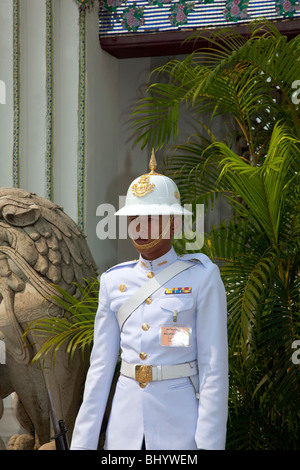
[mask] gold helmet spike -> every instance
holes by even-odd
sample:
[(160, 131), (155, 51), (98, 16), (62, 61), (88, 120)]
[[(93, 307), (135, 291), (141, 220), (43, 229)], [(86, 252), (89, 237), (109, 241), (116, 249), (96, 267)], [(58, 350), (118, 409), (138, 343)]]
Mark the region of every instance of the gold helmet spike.
[(154, 150), (153, 148), (152, 151), (151, 157), (149, 163), (150, 174), (159, 174), (155, 172), (155, 171), (157, 167), (157, 163)]

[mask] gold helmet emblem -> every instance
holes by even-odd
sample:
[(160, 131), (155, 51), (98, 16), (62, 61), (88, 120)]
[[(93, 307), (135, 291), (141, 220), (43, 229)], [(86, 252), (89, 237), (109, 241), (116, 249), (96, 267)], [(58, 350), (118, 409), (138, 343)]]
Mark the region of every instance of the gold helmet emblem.
[(135, 196), (140, 197), (145, 196), (145, 195), (150, 193), (154, 190), (155, 184), (153, 183), (149, 183), (149, 179), (150, 175), (157, 174), (155, 171), (157, 164), (153, 148), (149, 164), (150, 173), (141, 176), (139, 181), (136, 183), (131, 187), (131, 191)]

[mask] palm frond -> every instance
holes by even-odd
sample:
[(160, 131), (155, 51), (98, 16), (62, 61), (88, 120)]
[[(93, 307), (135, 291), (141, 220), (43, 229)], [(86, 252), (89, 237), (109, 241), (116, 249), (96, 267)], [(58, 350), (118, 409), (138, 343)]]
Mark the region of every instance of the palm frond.
[[(159, 148), (176, 139), (179, 125), (178, 115), (179, 105), (184, 102), (199, 113), (208, 111), (213, 115), (230, 112), (237, 122), (249, 145), (252, 158), (256, 156), (256, 143), (257, 137), (253, 127), (254, 118), (259, 118), (265, 127), (271, 128), (276, 123), (272, 116), (280, 110), (281, 118), (285, 119), (296, 134), (300, 135), (300, 113), (292, 98), (293, 90), (292, 85), (300, 76), (299, 54), (300, 50), (300, 36), (294, 38), (288, 42), (286, 37), (280, 34), (272, 24), (267, 23), (253, 29), (252, 35), (247, 41), (238, 34), (226, 31), (215, 33), (209, 38), (211, 46), (205, 50), (194, 52), (182, 61), (172, 61), (155, 71), (159, 81), (149, 86), (147, 96), (140, 102), (133, 114), (135, 120), (134, 127), (139, 135), (138, 140), (144, 146), (149, 142), (154, 147)], [(264, 111), (268, 111), (269, 119)], [(174, 120), (170, 119), (174, 113)]]
[(24, 338), (29, 337), (33, 337), (33, 345), (37, 351), (32, 360), (33, 363), (42, 360), (43, 363), (48, 354), (52, 355), (53, 364), (55, 364), (57, 355), (63, 345), (66, 345), (66, 351), (69, 355), (71, 363), (77, 350), (80, 350), (83, 357), (85, 352), (90, 350), (93, 340), (95, 315), (97, 311), (98, 305), (99, 281), (95, 279), (91, 281), (85, 279), (86, 285), (85, 289), (76, 284), (81, 293), (80, 299), (77, 299), (59, 286), (55, 286), (58, 292), (58, 296), (52, 296), (62, 306), (65, 311), (64, 317), (60, 318), (53, 317), (35, 320), (29, 324), (24, 333)]
[[(232, 194), (231, 190), (226, 181), (222, 181), (220, 184), (216, 184), (220, 174), (220, 159), (211, 145), (212, 141), (202, 136), (194, 135), (187, 143), (176, 146), (173, 155), (166, 159), (166, 167), (165, 174), (170, 176), (178, 185), (180, 192), (182, 203), (200, 204), (204, 204), (206, 211), (214, 206), (219, 197), (223, 195)], [(213, 142), (215, 136), (211, 135)]]
[[(249, 209), (249, 215), (252, 215), (256, 221), (267, 234), (272, 242), (276, 244), (279, 239), (280, 220), (282, 219), (282, 212), (285, 206), (286, 188), (287, 181), (286, 176), (290, 172), (294, 158), (295, 153), (299, 151), (299, 141), (287, 134), (283, 126), (277, 123), (273, 131), (267, 156), (262, 166), (258, 167), (254, 167), (237, 155), (223, 143), (219, 142), (212, 144), (213, 147), (218, 149), (224, 157), (221, 163), (222, 169), (219, 180), (225, 179), (229, 184), (239, 195)], [(237, 212), (241, 209), (245, 216), (245, 208), (239, 206), (237, 201), (236, 208)]]
[(300, 402), (300, 369), (299, 364), (294, 364), (291, 358), (293, 352), (292, 347), (294, 340), (300, 336), (300, 277), (298, 273), (299, 264), (296, 260), (297, 269), (294, 272), (293, 278), (287, 284), (277, 275), (271, 289), (261, 320), (261, 330), (260, 349), (264, 351), (265, 358), (267, 359), (268, 370), (262, 380), (257, 386), (255, 393), (262, 387), (264, 396), (272, 396), (272, 399), (277, 409), (283, 408), (287, 402), (290, 406), (293, 402), (298, 409)]

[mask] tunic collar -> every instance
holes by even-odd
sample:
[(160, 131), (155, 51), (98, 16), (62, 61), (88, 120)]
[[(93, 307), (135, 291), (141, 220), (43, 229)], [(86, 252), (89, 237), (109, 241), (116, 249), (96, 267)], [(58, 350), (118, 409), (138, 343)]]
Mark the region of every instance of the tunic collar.
[(178, 257), (173, 247), (171, 247), (171, 248), (167, 253), (160, 257), (154, 260), (147, 260), (142, 257), (142, 255), (140, 255), (139, 260), (139, 266), (143, 268), (151, 271), (155, 271), (163, 269), (176, 261)]

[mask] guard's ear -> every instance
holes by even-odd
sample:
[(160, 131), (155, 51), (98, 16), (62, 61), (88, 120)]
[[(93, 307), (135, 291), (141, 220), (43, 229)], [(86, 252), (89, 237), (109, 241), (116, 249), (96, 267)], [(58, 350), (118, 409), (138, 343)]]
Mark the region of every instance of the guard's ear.
[(34, 204), (28, 206), (20, 204), (7, 204), (2, 210), (2, 216), (9, 224), (20, 227), (23, 227), (34, 224), (40, 217), (40, 210), (38, 206)]

